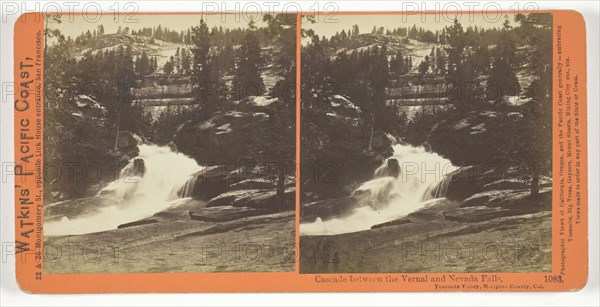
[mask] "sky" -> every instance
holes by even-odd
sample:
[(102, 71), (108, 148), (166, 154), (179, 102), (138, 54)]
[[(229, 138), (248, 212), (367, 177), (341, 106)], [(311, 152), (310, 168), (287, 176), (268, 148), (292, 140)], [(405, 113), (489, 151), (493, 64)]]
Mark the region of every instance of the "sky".
[(190, 14), (145, 14), (139, 13), (129, 18), (125, 15), (117, 15), (117, 19), (113, 14), (107, 14), (99, 16), (94, 15), (90, 17), (79, 15), (62, 16), (61, 23), (49, 23), (47, 28), (59, 29), (65, 37), (70, 36), (73, 38), (88, 30), (93, 32), (100, 24), (104, 25), (105, 33), (115, 33), (120, 26), (123, 28), (128, 27), (133, 30), (161, 25), (170, 29), (178, 31), (187, 30), (189, 27), (198, 25), (201, 18), (204, 18), (210, 28), (214, 26), (222, 26), (225, 28), (246, 28), (250, 19), (254, 18), (256, 22), (256, 26), (260, 26), (264, 25), (261, 15), (251, 14), (202, 14), (198, 13)]

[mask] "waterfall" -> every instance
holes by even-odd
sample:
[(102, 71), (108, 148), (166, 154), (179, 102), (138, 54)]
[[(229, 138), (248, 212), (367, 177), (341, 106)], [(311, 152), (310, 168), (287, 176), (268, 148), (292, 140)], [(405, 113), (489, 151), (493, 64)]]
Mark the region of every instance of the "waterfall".
[(451, 182), (451, 178), (447, 176), (445, 176), (440, 182), (435, 184), (429, 185), (422, 197), (422, 200), (425, 201), (432, 199), (434, 199), (446, 197), (449, 186)]
[(197, 180), (198, 177), (193, 174), (184, 178), (176, 185), (174, 187), (170, 194), (170, 199), (187, 198), (194, 196)]
[(374, 225), (390, 221), (402, 217), (423, 207), (434, 199), (443, 197), (448, 188), (449, 180), (444, 180), (446, 175), (457, 169), (451, 162), (435, 153), (429, 152), (424, 148), (398, 144), (393, 146), (394, 154), (383, 162), (376, 170), (372, 179), (362, 184), (352, 193), (357, 196), (364, 205), (356, 209), (350, 214), (343, 218), (336, 218), (324, 221), (319, 219), (315, 222), (302, 224), (300, 228), (301, 233), (307, 235), (328, 235), (361, 231), (370, 229)]
[(69, 220), (65, 217), (59, 221), (45, 223), (44, 228), (45, 235), (56, 235), (81, 234), (116, 229), (118, 225), (149, 217), (156, 213), (181, 203), (193, 194), (196, 178), (192, 175), (203, 169), (193, 159), (183, 154), (172, 151), (169, 147), (143, 144), (139, 146), (140, 152), (139, 156), (131, 160), (128, 165), (124, 167), (120, 173), (119, 179), (110, 183), (99, 192), (99, 196), (118, 200), (119, 205), (106, 207), (94, 213)]

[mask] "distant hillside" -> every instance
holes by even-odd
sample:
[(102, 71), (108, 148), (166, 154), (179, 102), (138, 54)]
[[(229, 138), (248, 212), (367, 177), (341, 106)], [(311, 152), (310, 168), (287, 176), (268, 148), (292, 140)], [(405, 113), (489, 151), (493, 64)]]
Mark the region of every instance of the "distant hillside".
[(121, 46), (126, 47), (131, 46), (133, 55), (136, 56), (140, 56), (144, 50), (149, 57), (157, 57), (159, 67), (163, 66), (169, 58), (175, 54), (177, 48), (189, 48), (191, 45), (180, 43), (167, 42), (149, 37), (136, 35), (122, 34), (106, 34), (94, 38), (75, 50), (76, 58), (80, 58), (87, 52), (94, 54), (100, 51), (112, 50)]
[[(425, 42), (395, 34), (379, 34), (368, 33), (350, 36), (347, 40), (336, 43), (337, 48), (326, 48), (327, 55), (333, 60), (338, 55), (344, 52), (349, 55), (355, 52), (359, 52), (366, 51), (374, 47), (381, 48), (385, 46), (387, 50), (388, 60), (400, 52), (403, 56), (412, 58), (413, 65), (408, 75), (403, 78), (404, 81), (408, 80), (408, 88), (402, 88), (401, 91), (408, 94), (416, 91), (422, 95), (422, 89), (416, 87), (412, 87), (412, 83), (422, 83), (423, 79), (413, 80), (417, 77), (419, 65), (426, 57), (430, 55), (432, 48), (444, 48), (448, 45), (437, 43)], [(521, 86), (522, 91), (530, 85), (533, 80), (532, 72), (525, 61), (517, 70), (517, 77)], [(519, 105), (526, 103), (530, 99), (523, 99), (517, 96), (513, 96), (509, 98), (509, 103)], [(521, 57), (525, 57), (527, 53), (531, 51), (527, 46), (519, 46), (517, 49), (517, 55)], [(388, 87), (389, 92), (400, 90), (395, 88), (396, 84), (399, 80), (392, 79)], [(443, 82), (443, 78), (433, 76), (428, 78), (437, 80), (433, 87), (438, 86)], [(486, 48), (495, 49), (496, 45), (491, 45)], [(482, 80), (487, 79), (487, 75), (481, 75)]]
[[(167, 106), (187, 105), (193, 102), (191, 91), (192, 87), (189, 75), (174, 74), (169, 76), (165, 75), (162, 69), (167, 61), (175, 54), (178, 48), (194, 48), (189, 44), (168, 42), (146, 36), (125, 34), (105, 34), (90, 39), (81, 46), (75, 47), (73, 53), (78, 61), (88, 52), (95, 54), (109, 50), (114, 50), (120, 47), (132, 47), (132, 56), (139, 57), (144, 52), (150, 57), (157, 57), (158, 70), (150, 75), (139, 77), (137, 87), (133, 89), (133, 96), (145, 106), (145, 111), (156, 117)], [(282, 51), (272, 46), (261, 48), (261, 53), (263, 60), (261, 67), (261, 75), (267, 89), (271, 89), (280, 78), (285, 68), (273, 63), (273, 58)], [(234, 71), (229, 71), (223, 77), (223, 81), (231, 87)], [(237, 45), (232, 48), (237, 51), (241, 47)]]

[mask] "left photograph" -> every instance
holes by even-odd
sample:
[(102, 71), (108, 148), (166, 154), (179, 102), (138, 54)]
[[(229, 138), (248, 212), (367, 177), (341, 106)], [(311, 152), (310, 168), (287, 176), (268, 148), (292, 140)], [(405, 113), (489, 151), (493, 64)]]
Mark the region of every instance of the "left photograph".
[(134, 18), (111, 16), (90, 22), (83, 16), (44, 16), (44, 176), (43, 184), (44, 218), (44, 273), (52, 274), (183, 272), (290, 272), (295, 270), (296, 120), (296, 15), (158, 14), (136, 14)]

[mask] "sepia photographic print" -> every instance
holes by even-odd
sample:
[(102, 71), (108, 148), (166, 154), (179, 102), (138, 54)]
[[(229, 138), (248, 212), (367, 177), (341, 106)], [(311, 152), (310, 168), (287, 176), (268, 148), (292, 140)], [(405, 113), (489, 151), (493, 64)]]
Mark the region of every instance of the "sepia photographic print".
[[(499, 272), (544, 272), (552, 269), (552, 226), (552, 43), (553, 15), (549, 13), (483, 15), (458, 15), (452, 19), (432, 15), (359, 14), (348, 13), (335, 16), (335, 23), (323, 15), (304, 16), (302, 23), (301, 68), (301, 143), (300, 274), (340, 273)], [(335, 278), (321, 277), (322, 282), (340, 282)], [(415, 281), (432, 282), (422, 275)]]
[(190, 4), (178, 13), (149, 11), (109, 13), (92, 20), (90, 11), (62, 13), (30, 12), (7, 20), (14, 25), (13, 83), (5, 83), (10, 103), (2, 104), (2, 122), (11, 123), (8, 149), (15, 160), (5, 162), (6, 180), (11, 187), (9, 215), (14, 214), (14, 237), (2, 246), (7, 257), (14, 257), (17, 286), (27, 293), (104, 293), (487, 292), (526, 292), (575, 291), (586, 288), (593, 256), (588, 235), (589, 194), (588, 189), (588, 133), (588, 121), (587, 84), (598, 71), (588, 72), (586, 29), (591, 25), (577, 11), (422, 11), (331, 11), (322, 7), (304, 11), (244, 11), (249, 5), (218, 14)]
[(105, 18), (102, 23), (86, 21), (85, 16), (44, 16), (44, 101), (44, 272), (50, 274), (184, 272), (286, 272), (295, 270), (295, 195), (296, 15), (180, 14), (136, 14), (134, 20)]

